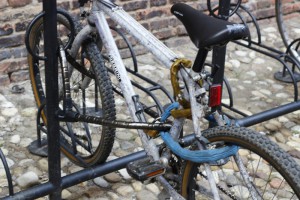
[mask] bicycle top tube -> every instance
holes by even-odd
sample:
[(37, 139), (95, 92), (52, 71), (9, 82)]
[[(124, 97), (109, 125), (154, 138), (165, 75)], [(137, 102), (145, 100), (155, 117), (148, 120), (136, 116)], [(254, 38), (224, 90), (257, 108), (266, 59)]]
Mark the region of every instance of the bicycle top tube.
[(142, 45), (149, 51), (162, 63), (168, 68), (170, 68), (175, 60), (179, 57), (151, 33), (120, 7), (114, 3), (109, 0), (96, 0), (93, 8), (93, 12), (102, 11), (111, 18), (114, 22), (122, 27), (128, 34), (132, 36)]
[(115, 3), (110, 0), (95, 0), (101, 3), (109, 8), (122, 8), (119, 6)]

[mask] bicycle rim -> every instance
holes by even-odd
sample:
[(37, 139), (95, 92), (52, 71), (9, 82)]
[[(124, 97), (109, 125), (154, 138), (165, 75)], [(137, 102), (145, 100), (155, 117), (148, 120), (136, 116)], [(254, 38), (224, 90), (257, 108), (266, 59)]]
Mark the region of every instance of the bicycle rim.
[[(235, 144), (241, 147), (238, 153), (243, 165), (246, 169), (248, 176), (241, 176), (240, 169), (238, 163), (234, 157), (230, 157), (228, 161), (219, 166), (211, 166), (213, 173), (219, 192), (221, 199), (256, 199), (251, 195), (256, 195), (261, 199), (299, 199), (300, 191), (299, 185), (300, 175), (299, 167), (289, 155), (265, 137), (257, 133), (243, 128), (229, 127), (217, 127), (203, 132), (203, 135), (212, 142), (219, 145)], [(184, 165), (182, 173), (181, 192), (186, 199), (212, 199), (212, 195), (210, 189), (203, 166), (198, 164), (187, 161)], [(245, 181), (243, 177), (249, 177), (250, 184)]]
[[(105, 161), (110, 152), (113, 143), (113, 139), (110, 135), (114, 136), (114, 129), (108, 129), (98, 125), (77, 122), (67, 123), (60, 122), (61, 144), (61, 150), (71, 161), (78, 165), (85, 167), (94, 165)], [(100, 93), (112, 93), (112, 90), (100, 88), (97, 83), (102, 81), (101, 76), (86, 82), (84, 88), (81, 86), (85, 76), (75, 70), (74, 70), (70, 79), (72, 99), (73, 101), (73, 111), (83, 114), (87, 114), (95, 116), (102, 116), (102, 106), (106, 107), (109, 113), (114, 113), (114, 106), (103, 104), (102, 99), (107, 97)], [(44, 62), (29, 55), (28, 59), (30, 74), (30, 78), (35, 99), (38, 107), (42, 105), (45, 100), (45, 75)], [(29, 36), (30, 46), (38, 55), (43, 55), (43, 19), (41, 18), (33, 25)], [(69, 32), (69, 21), (62, 15), (58, 13), (58, 36), (67, 44)], [(81, 48), (81, 53), (78, 54), (76, 60), (90, 70), (93, 70), (91, 62), (85, 52), (84, 48)], [(59, 66), (59, 89), (60, 107), (62, 110), (63, 100), (63, 92), (61, 70)], [(46, 113), (43, 111), (41, 116), (45, 124), (47, 125)], [(109, 98), (114, 103), (113, 96)], [(106, 141), (110, 139), (110, 143)]]

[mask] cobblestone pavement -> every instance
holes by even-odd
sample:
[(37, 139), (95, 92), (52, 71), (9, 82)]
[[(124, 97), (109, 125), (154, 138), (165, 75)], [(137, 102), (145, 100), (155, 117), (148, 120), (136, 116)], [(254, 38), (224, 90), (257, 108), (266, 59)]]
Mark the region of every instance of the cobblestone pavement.
[[(36, 109), (30, 85), (30, 80), (19, 84), (25, 88), (25, 92), (21, 94), (13, 94), (10, 90), (13, 85), (6, 87), (0, 87), (0, 146), (6, 156), (12, 173), (15, 192), (34, 184), (42, 183), (47, 181), (47, 159), (31, 155), (26, 148), (36, 137)], [(234, 94), (234, 102), (237, 108), (248, 114), (253, 114), (294, 100), (292, 84), (285, 84), (274, 79), (273, 75), (282, 68), (279, 62), (262, 54), (234, 44), (229, 44), (226, 60), (226, 76), (230, 83)], [(123, 169), (63, 190), (62, 195), (64, 199), (102, 199), (146, 199), (160, 199), (159, 195), (161, 190), (160, 186), (154, 183), (143, 184), (131, 178), (124, 169)], [(291, 153), (300, 165), (300, 127), (299, 123), (300, 117), (300, 110), (250, 127), (266, 134), (274, 141), (278, 143), (283, 149)], [(118, 129), (112, 153), (109, 159), (123, 156), (139, 149), (140, 141), (136, 132)], [(159, 67), (158, 63), (148, 55), (138, 57), (141, 73), (155, 81), (170, 87), (169, 70)], [(282, 50), (283, 46), (280, 40), (274, 19), (260, 21), (263, 43)], [(184, 38), (182, 46), (173, 49), (184, 54), (189, 58), (194, 58), (197, 49)], [(73, 164), (62, 155), (62, 174), (65, 175), (82, 169)], [(3, 168), (0, 164), (0, 198), (8, 193), (7, 184)], [(115, 97), (120, 119), (127, 119), (127, 114), (123, 111), (124, 101), (119, 97)], [(228, 103), (228, 95), (224, 94), (223, 102)]]

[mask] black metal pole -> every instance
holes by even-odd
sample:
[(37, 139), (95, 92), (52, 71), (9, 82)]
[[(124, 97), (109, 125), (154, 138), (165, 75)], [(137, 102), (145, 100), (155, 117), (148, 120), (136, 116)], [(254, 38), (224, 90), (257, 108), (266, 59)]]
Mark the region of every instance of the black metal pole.
[[(140, 152), (133, 153), (129, 155), (107, 162), (101, 165), (96, 165), (98, 166), (88, 168), (71, 174), (66, 176), (62, 177), (61, 188), (67, 188), (88, 180), (116, 171), (125, 167), (128, 163), (136, 160), (141, 159), (146, 157), (146, 151), (138, 151)], [(8, 196), (3, 198), (2, 200), (14, 200), (35, 199), (46, 195), (52, 192), (56, 192), (57, 190), (54, 185), (49, 182), (41, 184), (25, 190), (14, 194), (13, 196)], [(191, 136), (187, 139), (192, 140), (194, 137)], [(56, 198), (52, 194), (52, 199)]]
[(296, 101), (298, 102), (294, 102), (284, 105), (268, 110), (240, 119), (238, 119), (234, 122), (237, 126), (241, 126), (248, 127), (265, 121), (284, 115), (295, 111), (300, 109), (300, 101)]
[(58, 75), (57, 42), (57, 15), (56, 0), (43, 0), (43, 9), (45, 13), (44, 18), (44, 31), (45, 57), (47, 58), (45, 62), (46, 102), (47, 115), (48, 147), (48, 160), (49, 178), (49, 182), (54, 186), (54, 190), (48, 195), (51, 200), (61, 200), (61, 176), (60, 157), (59, 124), (58, 120), (55, 116), (55, 113), (58, 109)]
[[(214, 74), (213, 84), (219, 84), (223, 85), (224, 72), (225, 66), (224, 68), (225, 62), (226, 50), (226, 46), (222, 46), (224, 47), (216, 47), (213, 49), (212, 62), (213, 66), (219, 66), (212, 69), (214, 70), (213, 73)], [(218, 14), (225, 20), (229, 16), (230, 6), (230, 0), (223, 1), (225, 0), (219, 0), (219, 9)], [(221, 108), (221, 106), (218, 106), (213, 108), (213, 111), (222, 109)]]

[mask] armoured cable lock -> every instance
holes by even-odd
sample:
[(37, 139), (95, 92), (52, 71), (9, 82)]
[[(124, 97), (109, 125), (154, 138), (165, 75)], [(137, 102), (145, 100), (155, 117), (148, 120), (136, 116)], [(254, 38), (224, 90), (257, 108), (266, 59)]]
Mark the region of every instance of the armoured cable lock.
[[(220, 159), (225, 159), (231, 156), (236, 155), (239, 149), (239, 147), (235, 145), (230, 145), (215, 149), (199, 150), (192, 151), (184, 148), (180, 146), (178, 142), (173, 139), (169, 132), (160, 131), (160, 135), (161, 137), (165, 143), (170, 149), (172, 152), (185, 160), (187, 160), (198, 163), (209, 163), (213, 164), (217, 163)], [(179, 103), (175, 102), (166, 108), (164, 113), (162, 114), (161, 118), (161, 122), (163, 122), (171, 115), (171, 111), (175, 109), (179, 108)]]

